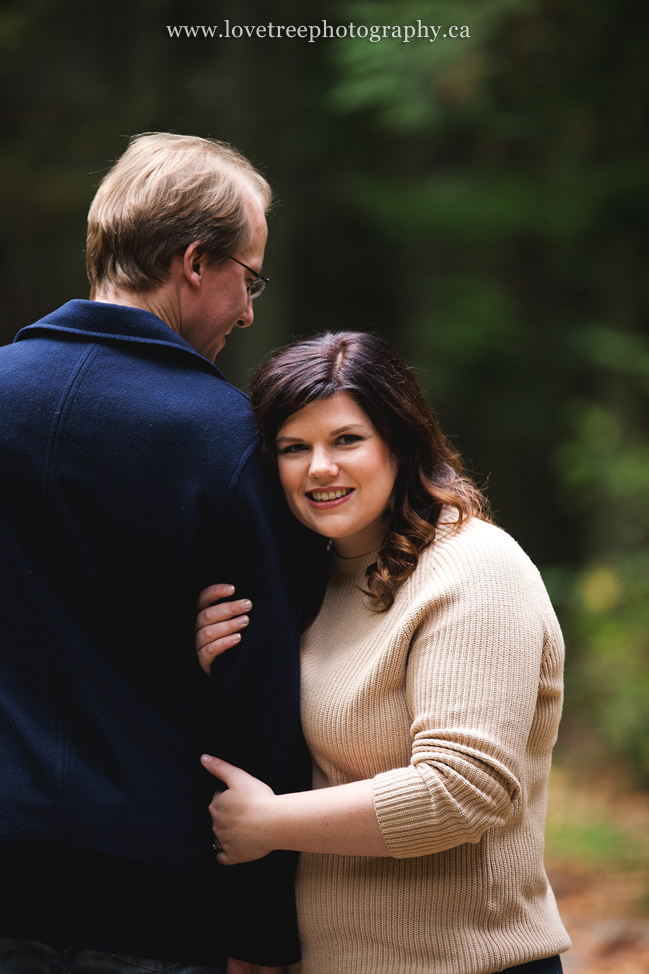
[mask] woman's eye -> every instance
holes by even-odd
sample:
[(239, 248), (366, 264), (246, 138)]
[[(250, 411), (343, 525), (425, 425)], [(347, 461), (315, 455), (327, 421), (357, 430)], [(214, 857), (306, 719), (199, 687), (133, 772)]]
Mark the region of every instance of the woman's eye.
[(303, 444), (292, 444), (288, 446), (283, 448), (278, 451), (279, 455), (293, 454), (304, 451), (307, 447)]
[(353, 434), (344, 434), (338, 438), (337, 443), (344, 445), (349, 445), (362, 440), (361, 436)]

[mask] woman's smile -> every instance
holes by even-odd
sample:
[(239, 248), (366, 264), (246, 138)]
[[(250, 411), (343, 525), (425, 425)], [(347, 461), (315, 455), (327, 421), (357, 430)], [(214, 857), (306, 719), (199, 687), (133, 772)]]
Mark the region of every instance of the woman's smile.
[(306, 493), (307, 498), (314, 509), (321, 510), (329, 509), (339, 506), (350, 498), (355, 488), (343, 487), (330, 487), (325, 490), (313, 490)]
[(280, 479), (293, 514), (307, 527), (334, 540), (336, 551), (343, 557), (356, 557), (379, 548), (385, 535), (385, 520), (395, 482), (396, 464), (366, 413), (348, 393), (339, 393), (327, 399), (312, 402), (289, 417), (280, 429), (276, 441)]

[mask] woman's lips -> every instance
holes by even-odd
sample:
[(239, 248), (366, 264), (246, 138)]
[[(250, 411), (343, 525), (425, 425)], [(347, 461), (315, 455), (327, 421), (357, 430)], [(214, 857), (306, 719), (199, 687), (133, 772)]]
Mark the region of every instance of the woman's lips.
[[(338, 487), (334, 486), (325, 490), (315, 490), (307, 492), (305, 495), (310, 506), (315, 509), (320, 510), (326, 510), (339, 506), (348, 500), (354, 494), (354, 488)], [(340, 491), (348, 491), (342, 496), (325, 499), (316, 500), (314, 496), (322, 497), (337, 493)]]

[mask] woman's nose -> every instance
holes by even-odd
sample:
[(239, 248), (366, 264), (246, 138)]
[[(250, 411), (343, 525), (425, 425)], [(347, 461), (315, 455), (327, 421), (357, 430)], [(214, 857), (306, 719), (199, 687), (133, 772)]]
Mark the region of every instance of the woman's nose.
[(313, 450), (309, 473), (311, 477), (321, 479), (327, 477), (335, 477), (338, 472), (338, 467), (328, 450)]

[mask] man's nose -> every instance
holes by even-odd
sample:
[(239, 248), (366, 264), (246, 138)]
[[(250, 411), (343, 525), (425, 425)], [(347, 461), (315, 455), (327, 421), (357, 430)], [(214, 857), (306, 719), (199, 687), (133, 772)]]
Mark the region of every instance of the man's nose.
[(254, 313), (252, 305), (252, 298), (248, 297), (246, 309), (244, 314), (236, 323), (238, 327), (245, 328), (250, 326), (254, 319)]

